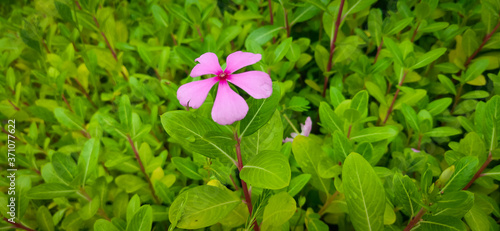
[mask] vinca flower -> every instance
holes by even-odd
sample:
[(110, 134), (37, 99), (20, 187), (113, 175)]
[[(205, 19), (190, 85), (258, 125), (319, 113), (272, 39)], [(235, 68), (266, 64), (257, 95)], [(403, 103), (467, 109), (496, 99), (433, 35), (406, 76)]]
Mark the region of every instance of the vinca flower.
[(248, 111), (248, 106), (246, 102), (243, 98), (230, 88), (229, 82), (245, 91), (251, 96), (256, 99), (268, 98), (272, 93), (272, 81), (270, 77), (267, 73), (260, 71), (249, 71), (235, 74), (233, 73), (242, 68), (256, 63), (261, 60), (261, 55), (247, 52), (238, 51), (229, 55), (226, 60), (226, 67), (223, 71), (215, 54), (209, 52), (200, 56), (195, 61), (200, 62), (191, 70), (190, 77), (196, 77), (210, 74), (215, 76), (211, 78), (192, 82), (182, 85), (177, 92), (177, 97), (181, 105), (195, 109), (200, 107), (203, 103), (212, 87), (218, 83), (218, 88), (211, 115), (214, 121), (222, 125), (227, 125), (243, 119), (246, 115)]
[[(301, 131), (300, 135), (307, 136), (309, 136), (310, 133), (312, 128), (312, 121), (310, 117), (307, 117), (305, 124), (300, 124), (301, 126)], [(292, 142), (294, 138), (299, 134), (295, 133), (291, 133), (291, 137), (289, 137), (283, 140), (283, 143), (290, 142)]]

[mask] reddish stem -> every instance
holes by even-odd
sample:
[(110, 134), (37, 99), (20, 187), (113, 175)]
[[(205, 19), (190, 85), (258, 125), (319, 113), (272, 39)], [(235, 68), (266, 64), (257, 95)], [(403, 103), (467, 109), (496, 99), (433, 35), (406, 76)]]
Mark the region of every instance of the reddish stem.
[(46, 51), (46, 52), (50, 54), (51, 53), (44, 39), (42, 39), (42, 42)]
[[(248, 189), (246, 182), (242, 179), (240, 177), (241, 182), (241, 186), (243, 190), (245, 198), (245, 201), (250, 215), (252, 214), (253, 208), (253, 207), (251, 199), (251, 195)], [(237, 132), (234, 132), (234, 137), (237, 142), (235, 146), (238, 160), (237, 165), (238, 171), (241, 172), (243, 165), (241, 151), (241, 141), (239, 137), (238, 136)], [(259, 231), (260, 229), (256, 220), (253, 222), (254, 226), (255, 227), (253, 227), (255, 231)]]
[(419, 150), (421, 150), (421, 143), (423, 135), (421, 133), (419, 136), (417, 148)]
[(198, 34), (201, 40), (202, 43), (204, 40), (204, 38), (202, 34), (199, 26), (197, 25), (195, 26)]
[(231, 174), (230, 176), (229, 176), (233, 185), (235, 189), (235, 191), (239, 190), (239, 188), (235, 182)]
[(149, 176), (146, 172), (143, 164), (141, 160), (138, 152), (131, 137), (127, 133), (127, 137), (128, 141), (132, 148), (136, 158), (139, 164), (141, 171), (144, 175), (148, 183), (154, 199), (157, 204), (160, 204), (160, 201), (155, 192), (153, 185)]
[(348, 129), (347, 138), (350, 139), (351, 132), (352, 128), (352, 124), (350, 124)]
[(14, 223), (12, 222), (8, 219), (4, 217), (3, 220), (13, 225), (14, 227), (22, 229), (29, 231), (36, 231), (19, 223)]
[(454, 114), (453, 113), (460, 99), (461, 93), (463, 88), (463, 84), (460, 84), (460, 86), (457, 91), (457, 94), (455, 96), (453, 105), (450, 111), (450, 114)]
[(287, 33), (287, 37), (290, 37), (290, 27), (288, 19), (288, 14), (287, 10), (283, 7), (284, 12), (285, 24), (286, 29)]
[[(385, 118), (383, 122), (384, 125), (387, 121), (389, 117), (393, 110), (394, 105), (400, 91), (400, 88), (397, 88), (397, 89), (394, 96), (392, 101), (388, 110)], [(401, 87), (405, 79), (408, 72), (409, 71), (405, 71), (401, 80), (398, 85), (399, 86)]]
[(466, 60), (465, 64), (464, 65), (466, 69), (468, 66), (475, 57), (489, 40), (495, 32), (499, 29), (500, 25), (500, 21), (499, 21), (492, 31), (488, 34), (485, 37), (480, 45), (470, 57)]
[(97, 106), (90, 97), (90, 96), (87, 92), (83, 86), (79, 81), (79, 80), (75, 78), (76, 79), (74, 79), (77, 84), (78, 84), (81, 89), (80, 91), (82, 92), (92, 105), (93, 107), (97, 109), (98, 108)]
[(63, 92), (62, 97), (65, 103), (68, 107), (71, 112), (74, 112), (71, 106), (68, 102), (64, 94)]
[(480, 168), (469, 182), (463, 189), (463, 190), (467, 190), (474, 182), (476, 179), (480, 177), (482, 173), (486, 168), (492, 160), (492, 155), (491, 150), (488, 155), (487, 159), (483, 165)]
[(383, 45), (383, 39), (382, 37), (380, 45), (378, 46), (377, 51), (373, 64), (375, 64), (377, 61), (381, 50)]
[(273, 17), (272, 4), (272, 0), (268, 0), (268, 4), (270, 16), (270, 24), (273, 25), (274, 23)]
[(419, 21), (414, 31), (413, 32), (412, 38), (411, 39), (412, 44), (413, 43), (418, 31), (420, 24), (420, 23)]
[(9, 99), (8, 98), (8, 102), (13, 106), (16, 111), (17, 111), (21, 110)]
[(419, 212), (417, 214), (410, 222), (406, 227), (404, 230), (405, 231), (410, 231), (421, 219), (426, 212), (427, 211), (423, 208), (421, 208)]
[[(339, 8), (339, 12), (336, 18), (333, 38), (330, 43), (330, 52), (326, 72), (330, 72), (332, 68), (332, 61), (336, 45), (335, 45), (337, 38), (338, 32), (342, 19), (342, 13), (345, 0), (341, 0), (341, 2)], [(325, 75), (324, 80), (324, 85), (322, 95), (323, 99), (324, 98), (326, 94), (326, 90), (328, 86), (328, 82), (329, 78), (328, 75)]]

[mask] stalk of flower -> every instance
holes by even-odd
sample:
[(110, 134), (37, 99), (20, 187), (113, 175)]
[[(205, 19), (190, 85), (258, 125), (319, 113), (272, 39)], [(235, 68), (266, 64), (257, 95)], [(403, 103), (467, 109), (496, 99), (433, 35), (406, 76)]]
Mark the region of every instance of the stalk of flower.
[[(195, 109), (200, 107), (206, 99), (209, 92), (214, 85), (218, 83), (218, 87), (216, 96), (211, 113), (213, 120), (217, 123), (223, 125), (229, 125), (244, 118), (249, 110), (248, 105), (244, 99), (230, 88), (229, 83), (233, 84), (246, 92), (254, 98), (261, 99), (270, 97), (272, 93), (272, 81), (270, 77), (267, 73), (260, 71), (249, 71), (235, 74), (235, 72), (242, 68), (256, 63), (261, 60), (261, 55), (247, 52), (238, 51), (229, 55), (226, 60), (226, 67), (223, 71), (215, 54), (208, 52), (195, 59), (199, 63), (191, 70), (190, 77), (196, 77), (204, 75), (216, 75), (210, 78), (185, 84), (180, 87), (177, 92), (177, 97), (181, 105)], [(243, 167), (241, 152), (241, 140), (236, 131), (233, 138), (237, 141), (235, 147), (238, 161), (236, 165), (239, 172)], [(245, 181), (241, 179), (241, 184), (247, 206), (251, 215), (253, 210), (250, 191)], [(253, 226), (256, 231), (260, 230), (257, 221), (253, 221)]]
[[(300, 135), (305, 136), (309, 136), (310, 133), (312, 128), (312, 121), (310, 117), (307, 117), (305, 124), (300, 124), (301, 126), (301, 131)], [(291, 136), (292, 137), (288, 137), (283, 140), (283, 143), (289, 142), (293, 142), (293, 139), (299, 134), (295, 132), (294, 132), (290, 134)]]

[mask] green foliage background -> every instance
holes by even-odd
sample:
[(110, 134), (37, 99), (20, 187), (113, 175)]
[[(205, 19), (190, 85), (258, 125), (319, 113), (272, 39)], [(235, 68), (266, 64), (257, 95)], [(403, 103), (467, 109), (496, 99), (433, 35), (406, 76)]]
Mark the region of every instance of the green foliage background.
[[(498, 230), (500, 215), (498, 182), (500, 178), (498, 135), (500, 131), (500, 1), (377, 0), (275, 0), (205, 0), (159, 0), (137, 1), (97, 0), (12, 0), (0, 2), (0, 116), (2, 123), (0, 198), (1, 225), (3, 229), (36, 230), (174, 230), (178, 229), (249, 230), (257, 223), (262, 230), (463, 230), (483, 231)], [(193, 80), (189, 75), (197, 57), (206, 52), (215, 52), (221, 60), (238, 50), (262, 54), (262, 61), (246, 69), (268, 72), (273, 80), (273, 94), (269, 99), (256, 100), (241, 92), (251, 107), (247, 117), (233, 126), (222, 126), (213, 122), (210, 115), (215, 88), (200, 109), (185, 111), (176, 98), (177, 87)], [(8, 222), (9, 183), (8, 134), (15, 135), (16, 199), (16, 225)], [(310, 116), (313, 121), (312, 135), (296, 137), (292, 143), (281, 142)], [(249, 214), (239, 179), (250, 185), (254, 211)], [(235, 145), (241, 148), (243, 166), (240, 172), (232, 162), (238, 159)], [(8, 125), (8, 120), (16, 120), (14, 133)]]

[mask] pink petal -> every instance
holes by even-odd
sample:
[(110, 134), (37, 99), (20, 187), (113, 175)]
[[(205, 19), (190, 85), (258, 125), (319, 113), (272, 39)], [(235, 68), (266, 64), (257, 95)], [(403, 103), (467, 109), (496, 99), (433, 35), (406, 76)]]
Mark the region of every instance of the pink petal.
[(220, 65), (216, 54), (208, 52), (200, 56), (199, 58), (195, 59), (195, 61), (199, 62), (192, 70), (190, 74), (191, 77), (196, 77), (204, 75), (211, 74), (218, 75), (222, 70)]
[(181, 105), (187, 106), (189, 102), (189, 107), (193, 108), (197, 108), (201, 106), (205, 100), (210, 90), (213, 86), (218, 80), (215, 78), (210, 78), (204, 80), (196, 81), (185, 84), (178, 88), (177, 97)]
[(271, 96), (272, 92), (272, 81), (270, 77), (267, 73), (260, 71), (250, 71), (246, 72), (237, 74), (233, 74), (228, 77), (228, 81), (234, 84), (239, 87), (245, 91), (254, 98), (258, 99), (267, 98)]
[(310, 117), (307, 117), (307, 118), (304, 125), (301, 124), (301, 132), (302, 130), (301, 134), (304, 136), (309, 136), (310, 133), (312, 128), (312, 121)]
[(226, 70), (225, 68), (226, 73), (232, 73), (246, 66), (248, 66), (256, 63), (261, 60), (261, 54), (256, 54), (248, 52), (237, 51), (229, 55), (226, 60)]
[(293, 140), (293, 138), (287, 138), (283, 140), (283, 143), (290, 142), (294, 141)]
[(245, 117), (248, 111), (248, 106), (244, 99), (230, 88), (229, 84), (224, 80), (220, 80), (217, 94), (212, 110), (212, 116), (213, 120), (219, 124), (224, 125), (232, 124), (236, 121), (241, 120)]

